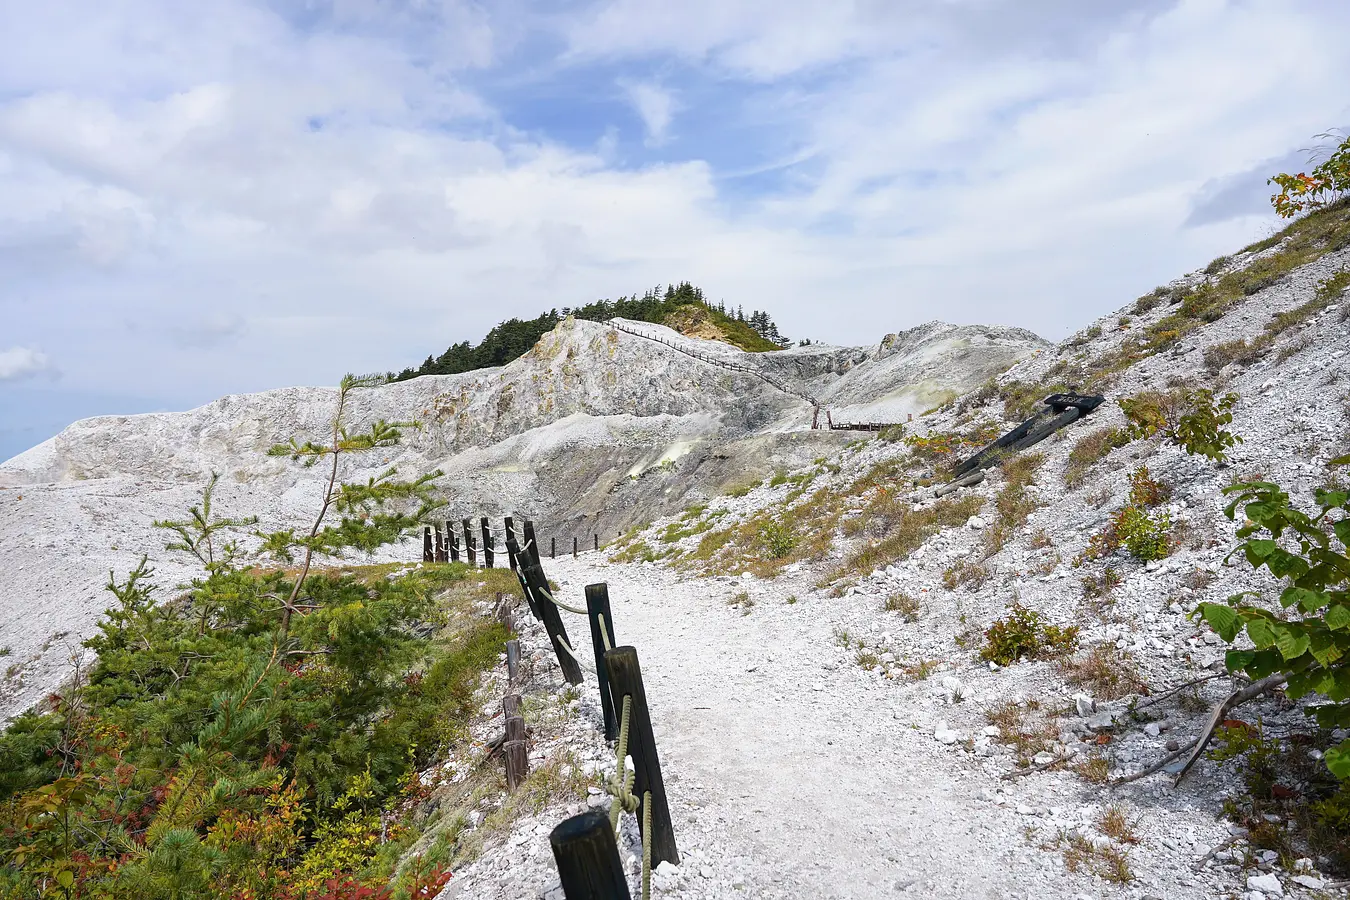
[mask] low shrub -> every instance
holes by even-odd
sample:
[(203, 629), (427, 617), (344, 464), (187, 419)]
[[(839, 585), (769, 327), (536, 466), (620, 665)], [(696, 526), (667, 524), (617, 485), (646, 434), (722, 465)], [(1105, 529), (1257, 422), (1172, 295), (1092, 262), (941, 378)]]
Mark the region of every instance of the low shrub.
[(985, 644), (980, 653), (981, 659), (1005, 666), (1024, 658), (1035, 659), (1060, 657), (1076, 649), (1078, 630), (1076, 626), (1063, 627), (1045, 624), (1040, 614), (1015, 601), (1006, 616), (994, 622), (985, 632)]
[(1147, 691), (1147, 686), (1132, 658), (1109, 644), (1100, 644), (1084, 655), (1063, 659), (1056, 665), (1067, 682), (1088, 688), (1094, 698), (1112, 700)]
[(1084, 599), (1095, 599), (1103, 597), (1109, 594), (1118, 586), (1123, 583), (1123, 579), (1115, 568), (1107, 566), (1100, 576), (1085, 576), (1082, 580), (1082, 591)]
[(1036, 453), (1021, 453), (1005, 458), (1001, 467), (1006, 482), (995, 498), (996, 516), (984, 535), (986, 551), (991, 554), (999, 551), (1016, 532), (1024, 526), (1031, 513), (1040, 506), (1027, 489), (1035, 480), (1035, 475), (1044, 462), (1044, 455)]
[(1131, 438), (1148, 437), (1161, 432), (1174, 444), (1192, 455), (1203, 455), (1217, 462), (1227, 462), (1226, 450), (1242, 442), (1242, 438), (1230, 432), (1224, 427), (1233, 421), (1232, 410), (1241, 398), (1235, 393), (1229, 393), (1216, 400), (1213, 391), (1206, 389), (1187, 390), (1181, 389), (1166, 393), (1153, 391), (1118, 401), (1130, 424), (1128, 430)]
[(763, 523), (760, 527), (759, 536), (766, 552), (771, 559), (783, 559), (789, 556), (798, 543), (798, 537), (791, 522), (780, 519), (775, 519)]
[(899, 614), (904, 621), (915, 622), (919, 619), (921, 612), (921, 604), (916, 598), (904, 593), (896, 593), (887, 597), (883, 605), (884, 610)]
[(988, 568), (983, 564), (962, 559), (957, 561), (943, 573), (943, 582), (947, 589), (953, 591), (963, 586), (972, 591), (976, 591), (992, 577)]
[(1124, 429), (1112, 426), (1093, 431), (1080, 438), (1068, 455), (1064, 479), (1066, 486), (1072, 489), (1081, 485), (1086, 479), (1092, 467), (1112, 451), (1129, 443), (1130, 438)]

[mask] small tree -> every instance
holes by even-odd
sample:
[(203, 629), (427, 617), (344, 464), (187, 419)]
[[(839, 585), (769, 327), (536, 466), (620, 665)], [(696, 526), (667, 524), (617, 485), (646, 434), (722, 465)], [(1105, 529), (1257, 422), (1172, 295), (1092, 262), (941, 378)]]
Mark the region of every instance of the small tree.
[[(1325, 206), (1350, 192), (1350, 134), (1309, 174), (1301, 172), (1293, 175), (1281, 173), (1267, 180), (1281, 188), (1281, 192), (1271, 197), (1271, 202), (1280, 217), (1291, 218), (1301, 213)], [(1322, 139), (1337, 137), (1329, 132), (1315, 136)]]
[(1213, 391), (1205, 389), (1175, 391), (1168, 393), (1149, 391), (1134, 397), (1121, 399), (1119, 403), (1129, 422), (1126, 433), (1130, 439), (1145, 437), (1161, 432), (1173, 443), (1193, 455), (1203, 455), (1218, 463), (1227, 462), (1227, 450), (1242, 442), (1242, 438), (1226, 429), (1233, 419), (1232, 411), (1240, 399), (1236, 393), (1229, 393), (1216, 400)]
[[(1332, 728), (1350, 727), (1350, 554), (1350, 491), (1319, 489), (1314, 494), (1319, 511), (1315, 516), (1294, 508), (1287, 493), (1271, 482), (1248, 482), (1224, 489), (1233, 499), (1224, 512), (1232, 520), (1240, 506), (1247, 522), (1236, 533), (1243, 542), (1233, 553), (1241, 552), (1254, 568), (1264, 568), (1286, 584), (1279, 596), (1285, 617), (1244, 601), (1257, 592), (1236, 593), (1225, 603), (1202, 603), (1195, 610), (1223, 640), (1232, 643), (1244, 629), (1254, 649), (1227, 651), (1226, 667), (1259, 680), (1278, 673), (1287, 673), (1287, 694), (1294, 699), (1316, 692), (1331, 701), (1311, 708), (1321, 726)], [(1350, 741), (1343, 741), (1325, 754), (1326, 765), (1340, 779), (1350, 778)], [(1329, 465), (1350, 465), (1350, 454), (1333, 460)]]
[(212, 510), (212, 495), (220, 476), (219, 472), (212, 472), (203, 493), (202, 503), (189, 509), (187, 518), (181, 521), (157, 520), (153, 522), (153, 527), (172, 530), (180, 539), (166, 545), (165, 549), (187, 552), (200, 561), (209, 574), (231, 566), (239, 552), (238, 542), (234, 540), (227, 541), (221, 544), (219, 558), (217, 558), (214, 534), (220, 531), (255, 525), (258, 521), (256, 516), (240, 518), (214, 518)]
[[(329, 468), (320, 508), (307, 533), (298, 536), (293, 528), (258, 534), (263, 540), (262, 552), (291, 563), (297, 552), (303, 553), (301, 568), (283, 605), (282, 634), (288, 631), (315, 553), (339, 557), (351, 549), (369, 553), (400, 538), (409, 529), (416, 527), (445, 503), (434, 499), (432, 482), (443, 474), (439, 469), (408, 481), (394, 480), (398, 470), (392, 467), (362, 483), (339, 483), (340, 461), (344, 455), (391, 447), (400, 442), (402, 429), (420, 427), (416, 422), (390, 422), (380, 419), (364, 431), (350, 431), (344, 421), (351, 392), (386, 383), (385, 376), (356, 376), (348, 374), (339, 383), (337, 405), (325, 443), (291, 441), (270, 447), (268, 456), (287, 456), (311, 468), (328, 457)], [(336, 525), (324, 525), (331, 509), (341, 516)]]

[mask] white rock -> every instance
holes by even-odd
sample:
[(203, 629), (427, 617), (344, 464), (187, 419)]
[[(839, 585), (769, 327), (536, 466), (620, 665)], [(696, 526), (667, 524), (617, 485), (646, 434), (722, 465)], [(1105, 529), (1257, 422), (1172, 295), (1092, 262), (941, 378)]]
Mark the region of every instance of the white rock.
[(1146, 734), (1153, 737), (1157, 737), (1161, 732), (1161, 728), (1157, 722), (1150, 722), (1145, 725), (1143, 729)]
[(1324, 884), (1323, 879), (1312, 875), (1304, 874), (1299, 874), (1292, 877), (1291, 881), (1299, 886), (1314, 890), (1320, 889)]
[(983, 530), (986, 526), (986, 522), (979, 515), (969, 517), (966, 523), (968, 527), (974, 530)]
[(1249, 890), (1260, 891), (1265, 894), (1277, 897), (1283, 897), (1283, 888), (1278, 878), (1272, 873), (1248, 876), (1246, 884)]
[(1073, 696), (1077, 714), (1082, 717), (1087, 717), (1093, 714), (1096, 710), (1095, 702), (1092, 698), (1085, 694), (1080, 693)]

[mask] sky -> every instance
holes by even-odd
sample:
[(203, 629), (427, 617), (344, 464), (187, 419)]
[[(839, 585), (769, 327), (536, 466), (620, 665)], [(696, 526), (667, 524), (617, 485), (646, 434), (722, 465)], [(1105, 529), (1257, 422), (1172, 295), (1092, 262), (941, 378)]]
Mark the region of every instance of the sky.
[(1350, 32), (1350, 5), (1340, 0), (1195, 0), (1089, 3), (1078, 0), (583, 0), (468, 2), (457, 0), (0, 0), (0, 460), (37, 444), (79, 417), (191, 408), (223, 395), (298, 384), (332, 384), (345, 372), (400, 370), (506, 319), (688, 279), (727, 304), (768, 310), (786, 336), (860, 346), (929, 320), (1023, 326), (1055, 340), (1159, 285), (1275, 230), (1266, 177), (1304, 168), (1316, 134), (1350, 123), (1350, 60), (1339, 37)]

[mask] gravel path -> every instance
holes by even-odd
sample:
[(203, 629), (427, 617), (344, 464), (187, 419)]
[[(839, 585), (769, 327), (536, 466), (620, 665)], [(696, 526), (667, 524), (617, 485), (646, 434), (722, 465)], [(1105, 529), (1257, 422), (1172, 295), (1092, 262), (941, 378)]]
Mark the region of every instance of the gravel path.
[[(1044, 804), (1045, 788), (997, 781), (1009, 764), (944, 746), (933, 739), (932, 682), (898, 685), (841, 662), (823, 606), (841, 601), (761, 602), (747, 616), (726, 604), (727, 597), (742, 585), (711, 579), (685, 579), (661, 567), (614, 565), (586, 558), (545, 563), (569, 603), (577, 600), (585, 583), (608, 581), (619, 643), (638, 647), (684, 864), (679, 879), (663, 893), (687, 897), (724, 896), (699, 870), (733, 878), (745, 892), (737, 896), (855, 898), (899, 895), (960, 898), (1153, 896), (1147, 881), (1161, 880), (1156, 897), (1214, 897), (1214, 884), (1191, 884), (1185, 866), (1152, 874), (1123, 891), (1089, 875), (1068, 873), (1057, 852), (1041, 852), (1024, 837), (1024, 826), (1093, 815), (1105, 799), (1066, 776), (1043, 776), (1068, 789), (1049, 809), (1013, 795), (1018, 789), (1038, 792)], [(1005, 786), (1011, 802), (991, 803), (987, 793)], [(567, 617), (577, 641), (586, 633), (579, 617)]]

